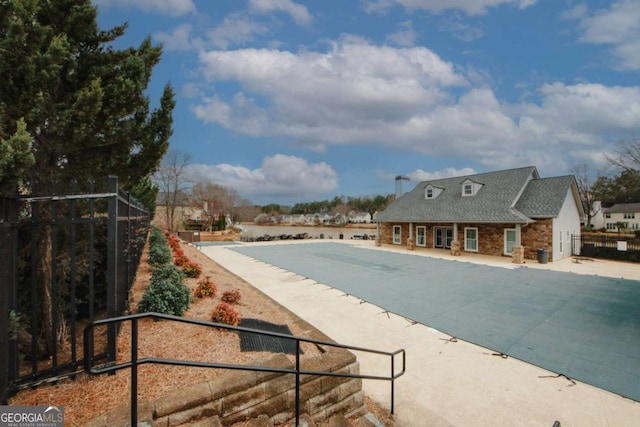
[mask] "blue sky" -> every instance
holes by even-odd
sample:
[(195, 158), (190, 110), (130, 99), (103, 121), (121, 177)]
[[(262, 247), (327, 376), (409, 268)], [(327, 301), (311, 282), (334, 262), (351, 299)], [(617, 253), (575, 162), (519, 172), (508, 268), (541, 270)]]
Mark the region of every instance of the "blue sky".
[(394, 176), (409, 175), (411, 188), (417, 181), (534, 165), (544, 177), (570, 174), (573, 167), (587, 163), (594, 171), (606, 167), (604, 153), (612, 153), (619, 142), (640, 137), (640, 0), (594, 1), (536, 0), (92, 0), (99, 8), (99, 23), (103, 30), (128, 21), (129, 29), (116, 45), (121, 48), (139, 44), (147, 36), (165, 48), (161, 62), (155, 69), (148, 96), (156, 105), (165, 84), (170, 81), (177, 94), (171, 149), (190, 154), (191, 170), (197, 178), (230, 187), (252, 202), (289, 204), (332, 198), (337, 195), (358, 196), (394, 193)]

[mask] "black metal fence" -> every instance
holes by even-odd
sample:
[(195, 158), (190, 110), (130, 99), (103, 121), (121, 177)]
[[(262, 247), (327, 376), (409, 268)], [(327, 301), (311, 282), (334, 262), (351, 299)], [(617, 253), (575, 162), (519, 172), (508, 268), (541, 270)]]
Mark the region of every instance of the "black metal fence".
[[(120, 316), (126, 311), (129, 293), (147, 236), (150, 214), (137, 201), (119, 189), (117, 177), (109, 177), (108, 181), (99, 183), (72, 184), (67, 191), (57, 191), (54, 184), (35, 188), (32, 194), (0, 199), (0, 396), (3, 403), (18, 390), (73, 375), (83, 369), (82, 331), (85, 325), (97, 319)], [(114, 362), (116, 355), (116, 328), (111, 325), (100, 340), (100, 353), (96, 356), (107, 362)]]
[(572, 236), (572, 255), (586, 257), (618, 260), (625, 261), (640, 262), (640, 237), (619, 235), (613, 233), (611, 234), (584, 234), (577, 236)]

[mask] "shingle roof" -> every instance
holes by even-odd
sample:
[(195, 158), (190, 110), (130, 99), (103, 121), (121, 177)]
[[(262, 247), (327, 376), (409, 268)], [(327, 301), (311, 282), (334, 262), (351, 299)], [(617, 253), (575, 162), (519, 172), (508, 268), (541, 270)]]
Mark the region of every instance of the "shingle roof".
[(610, 207), (602, 209), (604, 213), (633, 213), (640, 212), (640, 203), (623, 203), (619, 204), (616, 204)]
[(540, 179), (530, 181), (516, 204), (515, 208), (530, 218), (541, 218), (556, 217), (559, 213), (564, 203), (566, 195), (574, 179), (572, 176), (557, 177)]
[[(531, 166), (522, 168), (421, 182), (411, 191), (400, 197), (384, 211), (377, 214), (376, 222), (452, 222), (523, 223), (533, 222), (533, 218), (558, 216), (573, 177), (564, 177), (540, 179), (535, 167)], [(479, 191), (473, 196), (462, 197), (462, 184), (467, 178), (482, 185)], [(435, 199), (426, 199), (424, 189), (428, 184), (445, 189)]]

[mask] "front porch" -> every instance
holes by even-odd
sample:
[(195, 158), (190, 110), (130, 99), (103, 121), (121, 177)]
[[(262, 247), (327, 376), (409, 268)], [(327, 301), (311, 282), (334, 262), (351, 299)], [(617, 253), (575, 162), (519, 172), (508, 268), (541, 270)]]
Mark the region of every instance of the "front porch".
[(542, 220), (528, 224), (518, 224), (496, 223), (486, 224), (450, 223), (378, 223), (378, 242), (383, 245), (390, 245), (401, 247), (405, 250), (426, 250), (430, 249), (450, 252), (452, 256), (458, 256), (464, 254), (503, 257), (511, 261), (514, 254), (518, 257), (517, 262), (522, 264), (526, 260), (538, 260), (538, 249), (549, 249), (549, 260), (553, 259), (552, 249), (551, 220)]

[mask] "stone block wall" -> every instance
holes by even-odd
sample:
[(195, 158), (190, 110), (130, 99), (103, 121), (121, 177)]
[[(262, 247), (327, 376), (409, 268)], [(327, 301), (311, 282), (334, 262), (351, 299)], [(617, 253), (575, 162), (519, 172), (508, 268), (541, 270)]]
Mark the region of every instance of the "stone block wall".
[[(295, 375), (264, 372), (238, 371), (227, 371), (214, 379), (175, 390), (152, 402), (139, 404), (138, 421), (154, 427), (170, 427), (203, 423), (209, 425), (229, 425), (266, 414), (275, 425), (295, 419)], [(314, 422), (325, 420), (338, 413), (347, 415), (362, 414), (365, 410), (361, 379), (322, 376), (302, 375), (300, 393), (300, 413), (309, 415)], [(300, 370), (359, 374), (359, 364), (353, 354), (343, 349), (330, 348), (327, 352), (317, 356), (302, 358)], [(98, 417), (87, 426), (127, 426), (130, 420), (129, 405), (125, 405)], [(285, 354), (274, 354), (260, 366), (274, 368), (293, 369), (294, 365)]]
[(521, 237), (522, 245), (525, 249), (525, 259), (536, 260), (537, 258), (537, 249), (549, 249), (549, 261), (553, 260), (553, 219), (541, 219), (533, 223), (521, 228)]
[[(468, 224), (458, 223), (458, 240), (460, 244), (460, 250), (464, 253), (464, 227), (474, 227), (478, 229), (478, 253), (493, 256), (504, 256), (504, 230), (515, 228), (515, 224)], [(549, 259), (553, 261), (552, 246), (552, 219), (540, 219), (534, 223), (521, 227), (521, 244), (524, 248), (524, 259), (537, 260), (537, 250), (542, 248), (550, 250)], [(402, 228), (402, 242), (400, 246), (407, 246), (407, 240), (409, 236), (409, 224), (381, 223), (380, 228), (380, 244), (393, 244), (393, 226), (399, 224)], [(427, 224), (413, 223), (414, 231), (413, 236), (415, 240), (415, 226), (426, 225), (426, 248), (433, 248), (433, 228), (440, 226), (451, 226), (451, 224)]]

